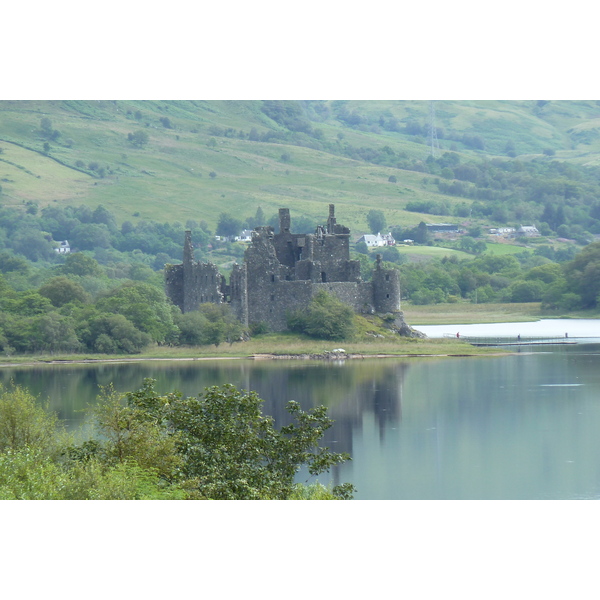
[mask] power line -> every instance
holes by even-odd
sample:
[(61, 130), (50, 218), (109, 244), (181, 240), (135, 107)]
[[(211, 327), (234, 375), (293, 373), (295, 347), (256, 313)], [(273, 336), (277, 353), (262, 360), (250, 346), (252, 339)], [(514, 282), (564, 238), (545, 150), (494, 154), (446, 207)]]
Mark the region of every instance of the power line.
[(434, 101), (430, 101), (429, 126), (429, 135), (430, 151), (430, 155), (435, 158), (437, 153), (440, 149), (439, 142), (437, 136), (437, 132), (435, 120), (435, 110)]

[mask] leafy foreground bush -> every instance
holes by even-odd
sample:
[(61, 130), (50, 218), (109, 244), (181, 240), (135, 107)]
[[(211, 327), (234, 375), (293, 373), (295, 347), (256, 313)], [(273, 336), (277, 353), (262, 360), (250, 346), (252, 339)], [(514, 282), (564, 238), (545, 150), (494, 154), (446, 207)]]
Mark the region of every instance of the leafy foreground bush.
[(99, 436), (76, 445), (68, 440), (60, 423), (51, 415), (23, 388), (13, 385), (6, 389), (0, 388), (0, 499), (350, 499), (355, 488), (349, 483), (329, 489), (317, 483), (310, 485), (293, 483), (297, 472), (304, 466), (313, 477), (327, 470), (350, 459), (349, 455), (333, 453), (318, 446), (323, 434), (332, 424), (323, 406), (304, 413), (296, 402), (287, 403), (293, 422), (277, 430), (271, 417), (262, 416), (262, 401), (254, 392), (244, 393), (229, 385), (208, 388), (196, 397), (183, 397), (178, 392), (161, 396), (156, 393), (153, 380), (147, 379), (140, 390), (122, 396), (107, 387), (92, 414)]

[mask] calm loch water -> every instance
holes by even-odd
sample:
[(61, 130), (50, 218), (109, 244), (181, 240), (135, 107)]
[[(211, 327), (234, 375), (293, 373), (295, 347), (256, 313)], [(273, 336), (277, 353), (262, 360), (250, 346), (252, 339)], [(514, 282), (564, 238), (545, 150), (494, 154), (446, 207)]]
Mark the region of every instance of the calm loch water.
[(324, 403), (336, 422), (324, 441), (332, 450), (349, 452), (354, 460), (338, 468), (330, 475), (335, 482), (351, 481), (357, 488), (356, 499), (595, 499), (600, 497), (600, 345), (580, 344), (497, 357), (385, 359), (348, 361), (341, 363), (295, 361), (208, 361), (59, 366), (0, 369), (0, 380), (5, 383), (12, 379), (39, 395), (74, 429), (84, 420), (84, 407), (95, 402), (99, 385), (113, 384), (118, 391), (137, 390), (145, 377), (155, 378), (160, 393), (176, 389), (193, 396), (207, 386), (228, 383), (258, 392), (265, 401), (264, 413), (273, 415), (281, 425), (285, 420), (285, 403), (295, 399), (306, 409)]

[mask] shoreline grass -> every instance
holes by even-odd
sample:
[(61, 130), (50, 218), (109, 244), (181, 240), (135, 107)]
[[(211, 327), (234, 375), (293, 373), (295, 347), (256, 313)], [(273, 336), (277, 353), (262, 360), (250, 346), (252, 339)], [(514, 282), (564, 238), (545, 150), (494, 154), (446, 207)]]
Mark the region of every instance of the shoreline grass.
[(189, 347), (175, 347), (155, 346), (142, 353), (133, 355), (69, 354), (42, 354), (13, 356), (0, 359), (0, 367), (22, 366), (48, 364), (60, 364), (114, 362), (131, 362), (159, 360), (202, 360), (287, 358), (291, 359), (320, 357), (336, 348), (343, 348), (348, 356), (364, 358), (435, 356), (472, 356), (498, 353), (498, 349), (474, 347), (464, 341), (449, 339), (420, 339), (404, 338), (356, 342), (338, 342), (302, 339), (292, 339), (271, 334), (245, 342), (238, 342), (232, 345)]
[[(359, 341), (345, 341), (317, 340), (289, 333), (274, 333), (257, 336), (248, 341), (212, 346), (186, 347), (152, 346), (142, 353), (130, 355), (122, 354), (111, 355), (87, 353), (45, 353), (4, 357), (0, 358), (0, 367), (69, 363), (130, 362), (149, 360), (187, 360), (256, 359), (286, 357), (292, 358), (310, 356), (319, 357), (337, 348), (343, 348), (347, 354), (366, 358), (385, 357), (470, 356), (504, 354), (510, 351), (496, 348), (472, 346), (465, 341), (448, 338), (409, 338), (392, 335), (381, 338), (361, 336)], [(405, 321), (411, 326), (424, 325), (463, 324), (535, 321), (544, 318), (600, 318), (598, 311), (581, 311), (565, 315), (541, 310), (540, 303), (504, 304), (474, 304), (462, 302), (458, 303), (418, 306), (405, 303), (403, 309)]]

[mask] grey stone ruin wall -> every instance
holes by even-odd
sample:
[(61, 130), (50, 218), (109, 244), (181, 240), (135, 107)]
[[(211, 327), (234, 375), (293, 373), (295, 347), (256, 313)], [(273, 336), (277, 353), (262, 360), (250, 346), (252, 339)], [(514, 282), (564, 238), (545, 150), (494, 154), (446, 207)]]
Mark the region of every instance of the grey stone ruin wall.
[(165, 272), (166, 291), (170, 299), (185, 312), (195, 310), (204, 302), (229, 302), (233, 312), (244, 325), (263, 322), (273, 331), (287, 330), (287, 313), (304, 308), (319, 291), (324, 290), (333, 295), (357, 312), (398, 312), (400, 308), (399, 272), (382, 268), (380, 255), (377, 260), (372, 282), (361, 282), (359, 261), (349, 260), (349, 230), (335, 222), (334, 205), (330, 205), (327, 227), (318, 227), (316, 234), (291, 234), (290, 229), (289, 209), (280, 209), (280, 234), (274, 234), (272, 227), (260, 227), (255, 230), (251, 244), (246, 251), (243, 265), (234, 265), (229, 286), (213, 263), (194, 263), (190, 232), (186, 232), (182, 265), (167, 265)]
[(349, 256), (349, 235), (326, 235), (320, 238), (312, 234), (310, 241), (312, 245), (312, 260), (316, 263), (320, 263), (321, 269), (321, 273), (319, 279), (322, 282), (338, 282), (347, 280)]
[(275, 324), (280, 322), (280, 310), (276, 309), (280, 303), (275, 299), (279, 296), (275, 291), (281, 281), (281, 272), (283, 267), (277, 257), (273, 241), (273, 228), (258, 228), (250, 246), (245, 253), (247, 287), (248, 323), (267, 323), (272, 330), (280, 330), (280, 326)]
[(261, 322), (266, 323), (271, 331), (283, 331), (287, 329), (287, 313), (305, 308), (311, 300), (312, 294), (312, 285), (310, 281), (279, 281), (271, 284), (266, 295), (253, 305), (250, 314), (250, 322)]
[(248, 318), (247, 272), (246, 264), (242, 265), (234, 264), (230, 279), (230, 284), (228, 288), (231, 308), (237, 319), (247, 327), (249, 323)]
[(187, 272), (184, 265), (185, 280), (184, 281), (183, 312), (196, 311), (201, 303), (215, 303), (219, 304), (225, 302), (225, 297), (223, 291), (223, 277), (219, 271), (217, 266), (211, 263), (200, 263), (198, 262), (191, 265)]
[(184, 287), (183, 283), (184, 279), (183, 274), (183, 264), (175, 265), (167, 264), (165, 267), (165, 290), (166, 294), (173, 304), (179, 307), (183, 313), (184, 303), (184, 297), (183, 293)]
[(328, 283), (318, 283), (312, 284), (311, 296), (316, 296), (320, 291), (324, 291), (334, 296), (344, 303), (351, 307), (356, 312), (370, 312), (373, 305), (373, 298), (372, 287), (370, 283), (342, 282), (330, 282)]

